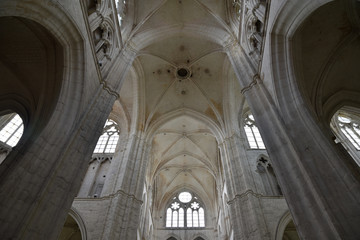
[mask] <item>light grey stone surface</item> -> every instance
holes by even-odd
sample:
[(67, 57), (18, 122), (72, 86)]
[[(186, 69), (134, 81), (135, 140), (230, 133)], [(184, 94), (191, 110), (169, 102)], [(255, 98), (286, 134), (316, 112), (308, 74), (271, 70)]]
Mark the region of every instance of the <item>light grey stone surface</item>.
[[(360, 190), (359, 153), (334, 122), (333, 114), (349, 114), (358, 122), (360, 105), (360, 57), (360, 7), (358, 1), (234, 0), (219, 1), (201, 0), (124, 0), (80, 0), (1, 0), (0, 8), (0, 129), (4, 124), (3, 115), (14, 112), (23, 119), (25, 131), (17, 147), (0, 144), (0, 239), (57, 239), (67, 218), (61, 240), (73, 239), (70, 232), (75, 231), (74, 238), (91, 239), (157, 240), (173, 238), (187, 240), (201, 239), (212, 240), (279, 240), (284, 237), (296, 239), (296, 229), (301, 239), (360, 239)], [(183, 191), (190, 192), (205, 210), (205, 227), (166, 227), (166, 211)], [(110, 153), (92, 153), (108, 117), (119, 126), (119, 139), (115, 151)], [(267, 149), (251, 149), (244, 127), (245, 117), (253, 115)]]

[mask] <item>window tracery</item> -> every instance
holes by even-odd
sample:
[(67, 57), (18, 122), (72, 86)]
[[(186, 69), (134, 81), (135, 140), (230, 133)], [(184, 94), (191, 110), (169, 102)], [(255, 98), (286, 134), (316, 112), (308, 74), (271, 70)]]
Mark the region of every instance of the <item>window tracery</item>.
[[(353, 158), (360, 166), (360, 115), (356, 113), (356, 109), (354, 112), (349, 110), (346, 108), (338, 111), (333, 115), (330, 125), (336, 137), (335, 142), (340, 142)], [(352, 110), (352, 108), (348, 108)]]
[(255, 123), (255, 120), (252, 114), (249, 114), (245, 117), (244, 122), (244, 128), (247, 138), (250, 148), (255, 149), (265, 149), (265, 146), (263, 142), (262, 138), (258, 129)]
[(337, 124), (341, 131), (352, 144), (355, 148), (355, 149), (359, 151), (360, 149), (360, 136), (359, 121), (357, 121), (349, 116), (340, 113), (340, 114), (337, 115)]
[(119, 136), (119, 128), (117, 124), (117, 123), (110, 119), (108, 119), (105, 124), (102, 135), (99, 138), (97, 144), (95, 148), (94, 153), (114, 153), (118, 142)]
[(242, 6), (242, 0), (233, 0), (233, 4), (232, 2), (234, 13), (235, 13), (236, 19), (240, 20), (241, 16)]
[(197, 227), (205, 227), (205, 212), (203, 207), (201, 203), (197, 197), (192, 194), (188, 192), (184, 191), (179, 194), (173, 198), (168, 207), (166, 213), (166, 227), (188, 228)]

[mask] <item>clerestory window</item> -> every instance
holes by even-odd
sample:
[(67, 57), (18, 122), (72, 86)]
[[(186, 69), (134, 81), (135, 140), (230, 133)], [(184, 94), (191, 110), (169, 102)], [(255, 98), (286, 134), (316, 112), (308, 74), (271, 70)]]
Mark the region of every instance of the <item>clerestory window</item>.
[(255, 123), (255, 120), (252, 114), (248, 114), (244, 119), (244, 128), (247, 138), (250, 148), (255, 149), (265, 149), (265, 146), (263, 142), (262, 138), (258, 129)]
[(340, 113), (340, 114), (337, 115), (337, 124), (340, 129), (342, 132), (355, 148), (355, 149), (359, 151), (360, 149), (360, 136), (359, 121), (357, 121), (349, 116)]
[(21, 118), (18, 114), (13, 113), (1, 117), (0, 124), (0, 141), (11, 147), (14, 147), (19, 141), (23, 133), (24, 127), (23, 122)]
[(127, 10), (127, 1), (123, 0), (116, 0), (117, 15), (119, 24), (120, 27), (122, 24), (122, 22), (126, 14)]
[(345, 107), (337, 112), (333, 115), (330, 125), (333, 131), (336, 136), (336, 142), (338, 143), (340, 142), (353, 158), (360, 166), (360, 114), (357, 114), (358, 110), (349, 107)]
[(198, 198), (189, 192), (184, 191), (179, 194), (173, 198), (167, 209), (166, 214), (166, 227), (186, 228), (205, 227), (205, 212), (203, 207), (201, 203)]
[(110, 119), (108, 119), (105, 124), (103, 132), (99, 139), (95, 148), (94, 153), (114, 153), (119, 139), (119, 128), (117, 124), (117, 123)]

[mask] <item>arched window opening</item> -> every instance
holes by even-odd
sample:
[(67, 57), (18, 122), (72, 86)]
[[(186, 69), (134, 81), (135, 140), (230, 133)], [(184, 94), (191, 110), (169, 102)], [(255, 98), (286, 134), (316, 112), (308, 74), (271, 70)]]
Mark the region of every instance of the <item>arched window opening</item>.
[(344, 147), (356, 161), (360, 166), (360, 126), (359, 128), (360, 122), (360, 116), (351, 113), (343, 110), (338, 110), (332, 118), (330, 126), (337, 138), (335, 142), (341, 142)]
[(205, 239), (201, 237), (197, 237), (193, 240), (203, 240)]
[(184, 191), (179, 194), (173, 198), (166, 211), (166, 227), (170, 227), (181, 228), (185, 227), (188, 228), (197, 227), (195, 228), (201, 227), (205, 227), (205, 212), (203, 207), (201, 203), (198, 198), (189, 192)]
[(281, 239), (286, 240), (298, 240), (300, 239), (297, 232), (295, 225), (293, 221), (290, 221), (287, 225), (284, 231), (283, 238)]
[(178, 240), (174, 237), (171, 237), (166, 240)]
[(12, 147), (16, 146), (20, 139), (23, 133), (24, 127), (23, 122), (21, 118), (18, 114), (14, 113), (6, 115), (5, 115), (1, 117), (0, 122), (0, 139), (1, 143), (6, 144), (5, 147), (8, 146), (12, 148)]
[(277, 196), (282, 195), (282, 192), (279, 184), (278, 183), (275, 173), (269, 160), (268, 160), (263, 157), (262, 157), (258, 160), (257, 167), (257, 172), (260, 174), (262, 182), (264, 187), (265, 193), (266, 195), (270, 195)]
[(247, 138), (249, 145), (251, 149), (265, 149), (265, 145), (264, 144), (261, 136), (259, 131), (257, 127), (256, 128), (255, 120), (252, 114), (248, 114), (244, 119), (244, 128)]
[(114, 153), (118, 142), (119, 136), (119, 128), (117, 124), (113, 121), (114, 120), (108, 119), (105, 124), (103, 132), (99, 139), (95, 148), (94, 153)]
[(78, 224), (74, 218), (69, 214), (68, 215), (65, 222), (59, 237), (58, 240), (83, 240), (81, 230)]
[(360, 149), (360, 136), (359, 121), (357, 121), (349, 116), (340, 113), (340, 114), (337, 115), (336, 120), (337, 124), (341, 131), (352, 144), (355, 148), (355, 149), (359, 151)]

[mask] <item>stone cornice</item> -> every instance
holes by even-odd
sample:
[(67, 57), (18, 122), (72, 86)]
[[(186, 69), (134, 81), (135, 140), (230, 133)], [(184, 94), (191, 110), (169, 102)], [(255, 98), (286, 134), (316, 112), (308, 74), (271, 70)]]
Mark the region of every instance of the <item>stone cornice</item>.
[(116, 197), (121, 196), (119, 195), (125, 196), (132, 199), (136, 202), (141, 205), (143, 202), (143, 201), (136, 198), (135, 195), (126, 193), (122, 190), (118, 190), (118, 191), (112, 194), (106, 196), (95, 198), (91, 197), (87, 198), (75, 198), (74, 201), (97, 201), (110, 200), (115, 198)]
[(282, 196), (267, 196), (257, 193), (250, 189), (249, 189), (244, 192), (240, 194), (236, 194), (233, 199), (228, 201), (227, 203), (228, 205), (232, 205), (235, 201), (239, 200), (249, 195), (251, 195), (259, 199), (284, 199), (284, 197)]
[(253, 79), (246, 87), (242, 88), (240, 92), (244, 95), (245, 92), (249, 91), (252, 87), (261, 82), (261, 78), (259, 74), (258, 73), (254, 75), (253, 78)]

